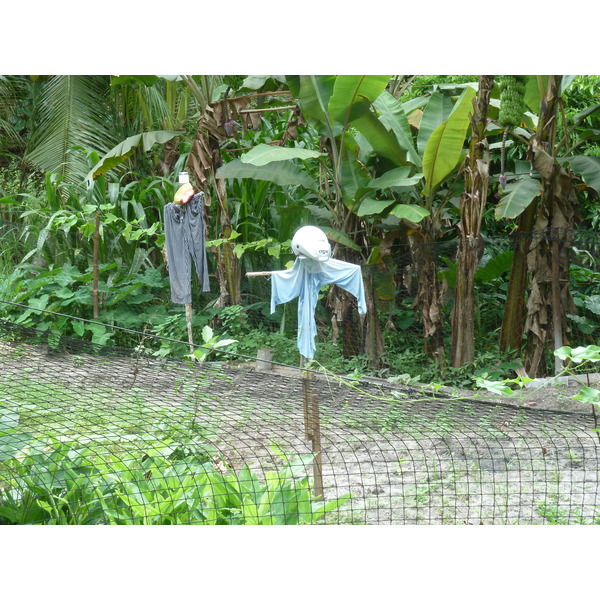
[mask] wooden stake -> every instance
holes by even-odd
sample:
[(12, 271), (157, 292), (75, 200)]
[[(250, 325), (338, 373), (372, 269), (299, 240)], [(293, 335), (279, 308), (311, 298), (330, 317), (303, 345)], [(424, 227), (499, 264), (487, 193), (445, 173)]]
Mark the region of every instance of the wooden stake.
[[(560, 264), (559, 243), (557, 239), (552, 240), (552, 302), (554, 343), (555, 350), (563, 346), (563, 335), (561, 315), (560, 273)], [(563, 363), (561, 359), (555, 356), (555, 374), (558, 375), (563, 369)], [(558, 235), (555, 230), (554, 235)]]
[[(324, 495), (322, 469), (322, 452), (320, 430), (320, 411), (318, 394), (314, 393), (311, 389), (312, 371), (306, 369), (303, 374), (304, 408), (305, 434), (307, 440), (311, 441), (312, 452), (315, 456), (313, 462), (313, 492), (316, 497), (322, 499)], [(301, 356), (301, 364), (303, 368), (307, 362), (305, 357)]]
[(193, 354), (194, 352), (194, 347), (192, 329), (192, 305), (193, 304), (189, 303), (185, 305), (186, 315), (186, 319), (188, 335), (188, 339), (190, 346), (190, 353)]
[(98, 318), (99, 316), (99, 254), (100, 232), (100, 213), (99, 209), (96, 213), (95, 222), (95, 226), (93, 242), (93, 282), (92, 287), (93, 309), (93, 318)]

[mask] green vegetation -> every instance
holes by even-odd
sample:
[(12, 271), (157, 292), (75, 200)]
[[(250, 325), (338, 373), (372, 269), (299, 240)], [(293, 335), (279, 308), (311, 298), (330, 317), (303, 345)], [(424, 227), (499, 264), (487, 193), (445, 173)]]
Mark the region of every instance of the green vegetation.
[(214, 456), (207, 456), (201, 447), (178, 444), (169, 439), (138, 452), (99, 453), (97, 448), (75, 442), (61, 442), (57, 438), (33, 441), (24, 455), (2, 461), (0, 496), (0, 524), (141, 524), (146, 525), (191, 524), (284, 525), (316, 522), (348, 501), (349, 495), (327, 502), (315, 500), (310, 490), (308, 477), (304, 472), (314, 457), (307, 455), (288, 460), (278, 472), (268, 471), (263, 482), (246, 466), (237, 473), (223, 469)]
[(81, 396), (81, 391), (65, 384), (49, 385), (29, 380), (26, 375), (15, 385), (0, 381), (0, 394), (4, 397), (0, 410), (0, 524), (298, 524), (315, 522), (336, 510), (351, 498), (347, 495), (325, 502), (313, 497), (306, 472), (315, 456), (311, 455), (288, 457), (275, 447), (281, 468), (258, 476), (247, 465), (233, 471), (210, 443), (211, 431), (198, 425), (196, 417), (203, 404), (199, 381), (190, 387), (181, 408), (152, 406), (145, 390), (134, 388), (116, 400), (114, 391), (98, 389)]
[[(560, 336), (573, 345), (596, 344), (600, 311), (600, 269), (598, 263), (600, 102), (597, 76), (379, 76), (10, 76), (0, 76), (0, 299), (27, 307), (0, 303), (0, 317), (54, 333), (114, 346), (131, 344), (131, 337), (107, 324), (143, 332), (134, 343), (160, 356), (184, 357), (187, 347), (151, 336), (187, 341), (185, 311), (170, 302), (168, 272), (164, 257), (163, 206), (173, 198), (180, 171), (188, 171), (195, 188), (205, 193), (209, 268), (212, 292), (202, 294), (193, 281), (193, 327), (198, 343), (206, 326), (214, 331), (214, 343), (227, 338), (237, 341), (225, 349), (251, 359), (259, 348), (272, 348), (275, 361), (297, 365), (295, 305), (291, 304), (270, 315), (268, 280), (243, 276), (249, 271), (283, 269), (294, 259), (288, 243), (297, 227), (309, 223), (326, 230), (338, 258), (362, 264), (370, 317), (361, 323), (351, 301), (335, 287), (323, 291), (318, 310), (318, 362), (335, 372), (414, 378), (464, 387), (482, 372), (510, 378), (522, 366), (532, 378), (553, 372), (553, 350), (561, 346)], [(76, 321), (41, 311), (56, 312), (97, 322)], [(552, 281), (557, 281), (560, 306), (555, 305)]]

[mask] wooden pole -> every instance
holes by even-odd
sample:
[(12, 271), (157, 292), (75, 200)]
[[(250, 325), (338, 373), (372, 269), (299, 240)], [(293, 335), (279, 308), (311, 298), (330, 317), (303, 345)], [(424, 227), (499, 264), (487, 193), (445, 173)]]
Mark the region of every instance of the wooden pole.
[(274, 107), (269, 107), (253, 109), (246, 109), (238, 111), (241, 114), (246, 114), (259, 113), (275, 111), (286, 110), (292, 110), (296, 108), (296, 105), (290, 105), (286, 106)]
[[(324, 498), (323, 480), (322, 471), (322, 451), (320, 431), (320, 410), (318, 394), (314, 393), (311, 388), (312, 376), (312, 371), (306, 368), (303, 373), (304, 409), (304, 419), (306, 440), (311, 441), (312, 453), (315, 455), (313, 461), (313, 491), (316, 498)], [(307, 361), (305, 357), (301, 356), (301, 364), (304, 369)]]
[[(552, 302), (554, 342), (554, 346), (555, 350), (563, 346), (562, 315), (560, 296), (560, 263), (559, 242), (557, 238), (552, 241)], [(563, 369), (563, 361), (555, 355), (555, 374), (558, 375)], [(555, 229), (554, 235), (558, 235)]]
[(100, 211), (98, 210), (95, 217), (95, 226), (93, 242), (93, 283), (92, 288), (93, 310), (93, 318), (98, 318), (99, 316), (99, 254), (100, 232)]
[(187, 303), (189, 304), (185, 304), (188, 339), (190, 346), (190, 353), (193, 354), (194, 352), (194, 348), (192, 328), (192, 303)]

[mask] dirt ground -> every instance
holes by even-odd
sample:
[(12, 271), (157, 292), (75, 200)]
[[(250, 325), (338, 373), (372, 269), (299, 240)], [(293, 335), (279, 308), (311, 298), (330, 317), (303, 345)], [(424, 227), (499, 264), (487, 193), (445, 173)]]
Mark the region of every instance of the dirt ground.
[[(591, 523), (600, 518), (600, 447), (590, 406), (570, 399), (580, 388), (571, 381), (525, 390), (510, 398), (448, 388), (434, 390), (427, 386), (390, 386), (386, 381), (369, 378), (346, 382), (327, 374), (313, 373), (309, 392), (319, 398), (323, 489), (326, 500), (350, 493), (354, 498), (329, 517), (330, 523), (375, 524), (483, 524)], [(155, 411), (163, 417), (178, 409), (192, 410), (199, 424), (212, 432), (211, 442), (235, 470), (245, 463), (261, 473), (281, 467), (273, 443), (290, 455), (305, 455), (315, 448), (306, 436), (303, 402), (306, 391), (301, 370), (276, 365), (269, 371), (257, 371), (253, 364), (208, 363), (194, 367), (182, 363), (109, 356), (75, 355), (36, 345), (0, 343), (0, 379), (5, 397), (30, 403), (32, 394), (45, 394), (45, 403), (60, 405), (59, 417), (84, 419), (90, 407), (105, 414), (131, 402), (131, 426), (138, 425), (141, 412)], [(307, 474), (314, 479), (314, 466), (307, 463)]]

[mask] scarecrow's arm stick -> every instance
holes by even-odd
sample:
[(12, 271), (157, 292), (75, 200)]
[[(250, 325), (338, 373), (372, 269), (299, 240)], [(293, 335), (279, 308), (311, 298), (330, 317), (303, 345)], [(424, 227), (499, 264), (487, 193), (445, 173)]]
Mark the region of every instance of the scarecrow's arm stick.
[(250, 272), (246, 273), (247, 278), (248, 277), (263, 276), (267, 276), (271, 275), (274, 271), (261, 271), (259, 272)]

